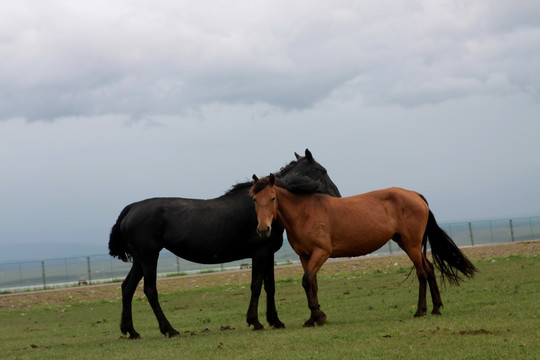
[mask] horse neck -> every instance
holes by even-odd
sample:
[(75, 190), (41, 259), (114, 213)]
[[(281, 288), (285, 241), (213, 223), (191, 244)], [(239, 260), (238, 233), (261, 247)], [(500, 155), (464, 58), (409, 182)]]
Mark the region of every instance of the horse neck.
[(300, 218), (303, 200), (301, 196), (292, 193), (287, 190), (282, 188), (276, 187), (277, 193), (278, 208), (278, 212), (277, 216), (280, 223), (287, 229), (294, 224), (295, 220)]

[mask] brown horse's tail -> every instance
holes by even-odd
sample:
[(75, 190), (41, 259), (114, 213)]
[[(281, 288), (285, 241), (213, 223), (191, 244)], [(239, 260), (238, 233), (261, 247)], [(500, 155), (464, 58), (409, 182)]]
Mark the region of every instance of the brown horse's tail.
[[(426, 229), (422, 244), (424, 249), (425, 254), (427, 242), (429, 240), (432, 255), (435, 265), (442, 274), (443, 282), (446, 278), (451, 285), (459, 285), (459, 282), (463, 280), (459, 273), (461, 272), (466, 278), (472, 278), (478, 270), (462, 252), (450, 237), (443, 229), (439, 227), (432, 212), (430, 210)], [(424, 200), (426, 199), (422, 196)]]
[(131, 255), (128, 247), (120, 227), (122, 221), (129, 211), (132, 206), (126, 206), (120, 214), (116, 222), (113, 226), (110, 235), (108, 247), (109, 247), (109, 254), (114, 257), (116, 257), (122, 261), (127, 262), (131, 260)]

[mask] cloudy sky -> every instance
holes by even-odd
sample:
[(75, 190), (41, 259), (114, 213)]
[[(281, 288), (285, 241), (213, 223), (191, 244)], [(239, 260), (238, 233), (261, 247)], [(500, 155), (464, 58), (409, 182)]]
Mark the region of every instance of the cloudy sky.
[(211, 198), (219, 196), (237, 182), (278, 170), (307, 147), (323, 165), (345, 196), (395, 185), (423, 192), (440, 222), (540, 215), (540, 2), (532, 0), (498, 1), (216, 1), (17, 1), (3, 3), (0, 31), (0, 245), (66, 241), (101, 245), (105, 254), (109, 230), (122, 208), (130, 202), (157, 196)]

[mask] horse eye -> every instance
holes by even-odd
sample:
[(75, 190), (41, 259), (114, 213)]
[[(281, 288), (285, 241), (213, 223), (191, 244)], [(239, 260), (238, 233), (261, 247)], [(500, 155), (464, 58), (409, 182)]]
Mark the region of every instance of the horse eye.
[(272, 197), (271, 201), (273, 201), (271, 202), (275, 201), (275, 197)]

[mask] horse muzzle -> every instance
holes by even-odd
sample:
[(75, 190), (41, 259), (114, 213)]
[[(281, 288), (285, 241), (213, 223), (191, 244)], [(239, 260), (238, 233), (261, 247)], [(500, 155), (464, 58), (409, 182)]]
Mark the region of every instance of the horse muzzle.
[(257, 232), (258, 236), (262, 238), (266, 238), (270, 237), (271, 231), (271, 226), (265, 226), (267, 227), (262, 229), (258, 227), (257, 228)]

